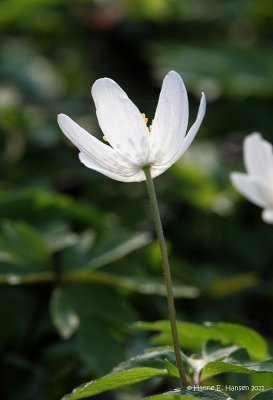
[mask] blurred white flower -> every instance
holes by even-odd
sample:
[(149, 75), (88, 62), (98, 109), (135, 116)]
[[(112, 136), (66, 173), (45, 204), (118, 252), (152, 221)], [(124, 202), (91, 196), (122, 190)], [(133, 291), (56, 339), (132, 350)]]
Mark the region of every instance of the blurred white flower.
[(150, 165), (153, 178), (161, 174), (179, 159), (190, 145), (196, 134), (204, 117), (206, 105), (204, 93), (202, 96), (196, 121), (186, 135), (188, 120), (188, 99), (186, 89), (180, 76), (176, 72), (172, 71), (165, 76), (163, 83), (154, 119), (148, 128), (147, 120), (116, 82), (108, 78), (97, 79), (94, 84), (91, 91), (95, 104), (98, 121), (105, 138), (109, 145), (97, 139), (82, 128), (66, 115), (58, 114), (58, 123), (63, 132), (80, 151), (79, 158), (84, 165), (118, 181), (129, 182), (146, 180), (142, 167)]
[(247, 174), (239, 173), (235, 172), (231, 174), (231, 180), (235, 188), (250, 201), (263, 208), (262, 217), (263, 221), (267, 223), (273, 223), (273, 158), (272, 145), (268, 142), (262, 139), (261, 135), (258, 133), (252, 133), (245, 138), (243, 145), (243, 151), (244, 161), (247, 172)]

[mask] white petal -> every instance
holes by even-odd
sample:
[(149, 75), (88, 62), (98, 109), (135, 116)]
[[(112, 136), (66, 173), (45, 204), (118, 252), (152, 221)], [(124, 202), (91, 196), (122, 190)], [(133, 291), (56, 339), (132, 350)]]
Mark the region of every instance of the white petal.
[(114, 173), (113, 170), (108, 170), (103, 168), (93, 160), (88, 157), (87, 155), (82, 152), (79, 155), (80, 161), (87, 167), (97, 171), (103, 174), (112, 179), (123, 182), (139, 182), (145, 180), (145, 175), (143, 171), (139, 170), (131, 175), (122, 174), (124, 173), (121, 169), (118, 173)]
[(155, 163), (163, 163), (172, 156), (181, 145), (185, 135), (188, 123), (188, 99), (187, 92), (182, 79), (178, 73), (171, 71), (164, 78), (154, 119), (152, 123), (152, 127), (150, 135), (151, 149), (151, 156)]
[(148, 140), (148, 129), (139, 110), (131, 101), (123, 90), (112, 80), (107, 78), (97, 79), (92, 88), (92, 95), (94, 99), (99, 124), (104, 134), (111, 145), (119, 154), (121, 154), (129, 160), (135, 162), (139, 165), (146, 165), (149, 153)]
[(263, 210), (262, 214), (262, 218), (264, 222), (271, 224), (273, 224), (273, 209), (267, 209)]
[(261, 135), (257, 133), (253, 133), (245, 138), (243, 146), (244, 154), (244, 160), (246, 167), (247, 171), (254, 177), (267, 185), (273, 185), (273, 156), (272, 147), (270, 143), (262, 139)]
[(240, 193), (253, 203), (261, 207), (266, 207), (267, 202), (265, 198), (263, 197), (264, 193), (261, 193), (261, 192), (250, 176), (246, 174), (239, 173), (233, 172), (235, 173), (231, 173), (230, 178), (233, 185), (239, 193)]
[(155, 166), (151, 166), (151, 175), (153, 179), (158, 176), (165, 172), (168, 168), (157, 167)]
[(188, 132), (181, 145), (176, 151), (172, 157), (164, 164), (160, 165), (157, 166), (161, 167), (165, 170), (175, 163), (184, 153), (188, 148), (192, 142), (194, 138), (197, 133), (200, 126), (203, 120), (205, 114), (206, 108), (206, 99), (204, 93), (202, 93), (200, 104), (196, 120)]
[(58, 114), (58, 123), (60, 127), (63, 132), (68, 138), (79, 150), (83, 152), (87, 155), (99, 165), (104, 169), (112, 170), (114, 172), (127, 169), (131, 171), (135, 169), (135, 166), (125, 161), (109, 146), (103, 143), (90, 134), (73, 121), (72, 119), (64, 114)]
[(263, 199), (267, 206), (268, 207), (273, 207), (273, 187), (267, 183), (266, 186), (263, 182), (255, 180), (255, 177), (254, 179), (251, 177), (253, 181), (253, 185), (256, 190)]

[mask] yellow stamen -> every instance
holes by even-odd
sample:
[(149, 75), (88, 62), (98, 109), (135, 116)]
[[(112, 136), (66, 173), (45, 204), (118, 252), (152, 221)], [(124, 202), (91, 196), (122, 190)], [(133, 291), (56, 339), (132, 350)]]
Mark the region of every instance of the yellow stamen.
[(104, 136), (102, 137), (104, 141), (108, 142), (107, 138), (108, 137)]
[(148, 119), (145, 114), (146, 113), (143, 113), (141, 114), (146, 125), (147, 125), (148, 121)]

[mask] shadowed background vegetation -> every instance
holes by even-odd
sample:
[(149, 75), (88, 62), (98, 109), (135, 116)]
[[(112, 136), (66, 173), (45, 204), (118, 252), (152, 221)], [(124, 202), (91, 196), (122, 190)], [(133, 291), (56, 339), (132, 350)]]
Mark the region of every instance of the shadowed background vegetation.
[[(149, 334), (132, 329), (132, 323), (138, 321), (154, 321), (167, 318), (159, 251), (154, 239), (149, 207), (144, 183), (119, 183), (86, 168), (78, 160), (77, 151), (64, 137), (57, 125), (56, 114), (63, 112), (101, 139), (89, 87), (98, 78), (106, 76), (116, 80), (151, 122), (153, 117), (163, 77), (172, 68), (182, 75), (189, 94), (191, 124), (196, 117), (201, 91), (205, 92), (208, 102), (206, 118), (191, 148), (179, 162), (155, 181), (163, 223), (168, 244), (175, 288), (178, 319), (191, 322), (219, 321), (243, 324), (260, 332), (271, 346), (273, 340), (272, 297), (273, 229), (261, 221), (260, 210), (236, 194), (229, 181), (229, 171), (243, 169), (241, 146), (244, 135), (259, 130), (267, 140), (273, 142), (272, 116), (273, 74), (272, 44), (273, 34), (273, 3), (269, 0), (192, 1), (168, 0), (65, 1), (61, 0), (3, 0), (0, 4), (0, 120), (1, 144), (0, 219), (0, 304), (1, 398), (8, 400), (57, 400), (76, 385), (106, 373), (117, 363), (149, 346)], [(138, 399), (141, 386), (118, 395), (112, 394), (100, 398)], [(145, 386), (146, 393), (153, 393), (156, 383)]]

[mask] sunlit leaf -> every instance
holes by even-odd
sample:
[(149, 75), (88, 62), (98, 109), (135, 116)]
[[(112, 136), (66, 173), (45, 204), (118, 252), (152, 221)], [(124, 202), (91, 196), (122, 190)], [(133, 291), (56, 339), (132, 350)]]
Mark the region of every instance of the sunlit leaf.
[[(168, 375), (177, 378), (179, 378), (178, 368), (177, 370), (174, 351), (168, 348), (157, 348), (153, 349), (149, 349), (143, 354), (133, 357), (128, 360), (123, 362), (114, 368), (113, 372), (117, 372), (120, 371), (134, 368), (139, 367), (144, 367), (164, 369), (168, 369)], [(183, 355), (183, 359), (185, 363), (186, 368), (188, 368), (187, 357)]]
[(207, 326), (209, 330), (214, 334), (215, 333), (220, 335), (219, 340), (223, 341), (223, 343), (233, 343), (241, 347), (244, 347), (254, 359), (263, 360), (268, 357), (268, 350), (267, 345), (265, 341), (261, 335), (255, 331), (247, 327), (241, 325), (226, 323), (219, 323), (215, 324), (208, 324)]
[(179, 389), (166, 393), (154, 396), (146, 397), (145, 400), (189, 400), (194, 399), (215, 400), (234, 400), (230, 396), (223, 392), (219, 390), (212, 390), (204, 388), (200, 388), (200, 386), (196, 384), (196, 388), (190, 386), (186, 389)]
[[(254, 359), (263, 360), (267, 358), (268, 354), (267, 346), (265, 340), (255, 331), (249, 328), (235, 324), (221, 323), (201, 325), (185, 322), (178, 322), (178, 331), (183, 348), (200, 349), (204, 342), (208, 340), (216, 340), (221, 342), (224, 344), (233, 343), (240, 347), (244, 347)], [(167, 345), (172, 343), (171, 338), (170, 327), (168, 321), (160, 321), (151, 323), (141, 322), (134, 325), (137, 329), (155, 331), (160, 333), (152, 339), (152, 343), (159, 345)]]
[(221, 361), (214, 361), (206, 365), (203, 370), (201, 375), (202, 379), (206, 379), (217, 374), (230, 372), (237, 373), (243, 373), (248, 374), (256, 372), (263, 373), (273, 373), (273, 360), (269, 360), (267, 361), (258, 363), (241, 363), (243, 364)]
[(149, 379), (158, 376), (165, 376), (168, 371), (154, 368), (144, 368), (136, 368), (118, 372), (107, 375), (99, 379), (85, 384), (73, 390), (73, 392), (63, 397), (63, 400), (75, 400), (93, 396), (97, 394), (105, 392), (110, 390), (119, 388), (124, 386), (129, 385)]

